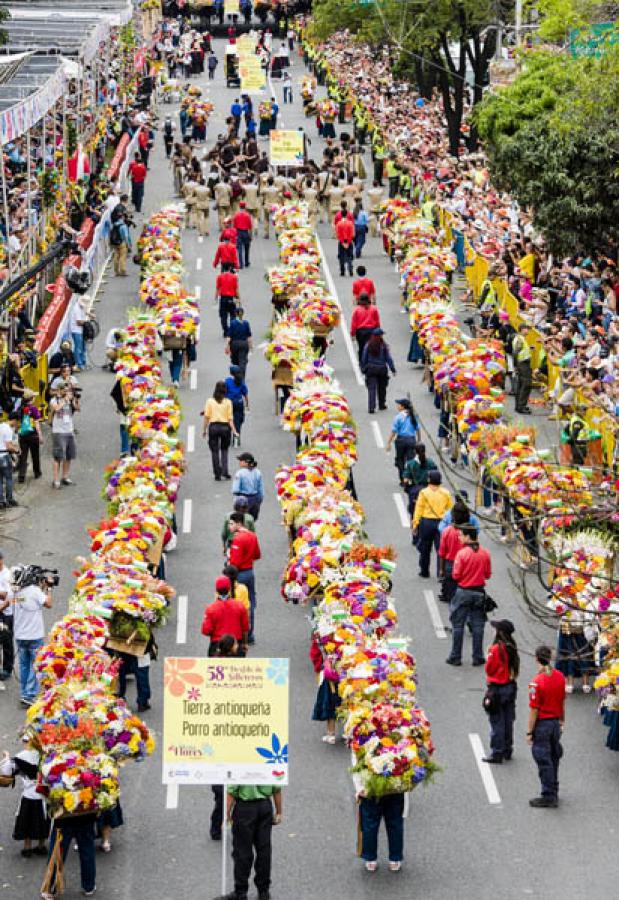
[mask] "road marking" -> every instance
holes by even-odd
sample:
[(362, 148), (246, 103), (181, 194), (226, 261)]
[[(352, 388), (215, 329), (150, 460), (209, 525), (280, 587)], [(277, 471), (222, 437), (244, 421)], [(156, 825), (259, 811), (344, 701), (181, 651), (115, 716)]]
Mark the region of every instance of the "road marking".
[(188, 595), (179, 595), (177, 601), (177, 634), (176, 638), (177, 644), (185, 644), (187, 636)]
[(187, 430), (187, 452), (190, 453), (194, 452), (195, 448), (195, 425), (188, 425)]
[(197, 376), (198, 374), (197, 369), (190, 369), (190, 390), (197, 390)]
[(204, 239), (203, 235), (199, 235), (198, 237), (198, 241), (199, 243), (203, 243)]
[(437, 638), (442, 639), (446, 639), (447, 635), (434, 594), (433, 590), (424, 590), (423, 594)]
[(321, 255), (323, 268), (325, 273), (327, 284), (330, 292), (336, 301), (340, 311), (340, 323), (344, 339), (351, 362), (354, 375), (358, 385), (364, 385), (364, 380), (359, 367), (358, 357), (353, 345), (348, 326), (337, 291), (321, 242), (320, 238), (316, 233), (316, 241)]
[(195, 285), (194, 290), (194, 294), (197, 300), (201, 300), (202, 290), (202, 286), (198, 284), (199, 285)]
[(185, 499), (183, 506), (183, 512), (182, 529), (183, 533), (187, 534), (191, 532), (192, 516), (192, 499)]
[(393, 493), (393, 497), (398, 513), (403, 528), (410, 528), (410, 517), (402, 496), (400, 493)]
[(179, 794), (179, 784), (168, 784), (166, 787), (166, 809), (170, 810), (178, 808)]
[(492, 772), (492, 767), (482, 761), (485, 753), (481, 739), (479, 735), (474, 733), (470, 733), (469, 738), (475, 759), (487, 796), (489, 803), (494, 805), (502, 803)]
[(198, 322), (198, 324), (196, 330), (196, 344), (199, 343), (201, 335), (201, 322)]
[(381, 431), (379, 426), (376, 421), (372, 421), (371, 425), (377, 447), (380, 449), (384, 449), (384, 443)]
[(199, 256), (196, 260), (196, 268), (199, 272), (202, 268), (202, 258), (200, 257)]

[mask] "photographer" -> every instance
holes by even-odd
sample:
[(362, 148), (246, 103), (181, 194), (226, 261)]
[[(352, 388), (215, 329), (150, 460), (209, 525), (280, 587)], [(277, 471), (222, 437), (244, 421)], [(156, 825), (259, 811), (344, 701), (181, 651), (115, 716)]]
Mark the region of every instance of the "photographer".
[(19, 505), (13, 497), (13, 454), (20, 453), (14, 429), (18, 426), (20, 416), (16, 413), (10, 413), (7, 422), (0, 423), (0, 508), (15, 507)]
[(62, 485), (69, 485), (73, 483), (69, 477), (71, 463), (76, 457), (76, 446), (74, 432), (74, 414), (80, 410), (79, 389), (66, 380), (62, 385), (58, 385), (57, 392), (53, 397), (50, 404), (50, 410), (52, 425), (53, 457), (53, 487), (59, 490)]
[(16, 567), (13, 571), (13, 581), (9, 608), (13, 617), (13, 631), (17, 647), (19, 669), (21, 704), (27, 707), (34, 702), (38, 689), (38, 685), (34, 668), (34, 663), (38, 650), (42, 646), (45, 633), (42, 609), (52, 607), (52, 585), (58, 583), (57, 576), (51, 576), (37, 567), (20, 568)]
[(60, 369), (60, 374), (55, 377), (51, 382), (50, 387), (50, 396), (59, 395), (66, 385), (70, 385), (77, 396), (79, 397), (81, 390), (78, 380), (71, 372), (71, 367), (68, 363), (63, 363)]

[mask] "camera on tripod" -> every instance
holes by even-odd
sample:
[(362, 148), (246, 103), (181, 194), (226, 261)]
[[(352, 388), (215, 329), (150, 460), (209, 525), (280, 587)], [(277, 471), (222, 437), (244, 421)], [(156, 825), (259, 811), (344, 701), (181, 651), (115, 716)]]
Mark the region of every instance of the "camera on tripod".
[(43, 589), (50, 588), (58, 586), (60, 579), (57, 569), (52, 569), (46, 568), (36, 565), (29, 565), (23, 566), (19, 565), (12, 568), (11, 573), (11, 578), (13, 589), (17, 591), (33, 585), (35, 585)]

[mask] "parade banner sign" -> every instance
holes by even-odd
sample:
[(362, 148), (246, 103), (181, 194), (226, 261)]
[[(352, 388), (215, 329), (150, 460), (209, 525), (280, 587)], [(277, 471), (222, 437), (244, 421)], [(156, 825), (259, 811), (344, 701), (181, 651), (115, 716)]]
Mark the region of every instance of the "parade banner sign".
[(304, 159), (304, 136), (301, 131), (291, 130), (272, 130), (270, 133), (270, 161), (272, 165), (279, 166), (299, 166), (303, 165)]
[(163, 784), (266, 784), (283, 785), (288, 783), (288, 726), (289, 660), (285, 658), (187, 658), (167, 657), (164, 663)]
[(239, 73), (241, 81), (241, 92), (248, 94), (259, 94), (263, 92), (266, 86), (266, 77), (264, 72), (257, 57), (249, 57), (241, 56), (239, 66)]
[(239, 0), (224, 0), (224, 13), (231, 16), (235, 15), (239, 15), (240, 11), (240, 4)]

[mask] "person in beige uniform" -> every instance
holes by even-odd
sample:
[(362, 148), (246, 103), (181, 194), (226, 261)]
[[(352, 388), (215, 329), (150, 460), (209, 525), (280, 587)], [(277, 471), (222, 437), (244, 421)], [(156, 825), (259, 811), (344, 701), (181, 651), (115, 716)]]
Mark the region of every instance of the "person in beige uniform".
[(281, 191), (276, 187), (273, 176), (269, 176), (266, 185), (260, 189), (260, 193), (262, 204), (262, 213), (264, 228), (264, 237), (269, 238), (271, 207), (281, 201)]
[(330, 171), (322, 169), (317, 175), (317, 182), (319, 209), (319, 220), (321, 223), (328, 220), (328, 191), (331, 184), (332, 177)]
[(303, 200), (307, 203), (310, 223), (313, 229), (316, 227), (319, 212), (318, 193), (312, 178), (310, 176), (305, 183), (305, 187), (300, 191)]
[(347, 178), (347, 182), (343, 189), (344, 198), (348, 203), (350, 210), (354, 207), (356, 201), (362, 197), (363, 187), (361, 183), (355, 178), (353, 174), (349, 174)]
[(187, 228), (195, 228), (195, 223), (194, 211), (195, 203), (195, 190), (198, 185), (193, 175), (190, 172), (182, 187), (182, 193), (186, 208), (186, 213), (185, 224)]
[(379, 185), (377, 181), (374, 180), (373, 187), (368, 190), (367, 195), (368, 199), (369, 219), (370, 234), (375, 237), (378, 233), (378, 224), (379, 212), (384, 202), (385, 198), (384, 188)]
[(202, 176), (194, 189), (195, 207), (195, 214), (196, 226), (200, 235), (209, 235), (209, 220), (210, 198), (210, 192), (208, 187), (205, 183)]
[(254, 234), (258, 233), (258, 223), (260, 215), (260, 206), (259, 189), (254, 176), (252, 178), (244, 182), (244, 197), (245, 207), (252, 217), (254, 225)]
[(228, 176), (225, 176), (222, 181), (215, 185), (214, 189), (215, 201), (218, 213), (219, 229), (223, 230), (225, 218), (230, 215), (231, 209), (231, 196), (232, 194)]
[(344, 191), (339, 185), (337, 179), (333, 179), (331, 187), (327, 190), (328, 200), (328, 221), (333, 225), (335, 215), (340, 211), (341, 203), (344, 197)]

